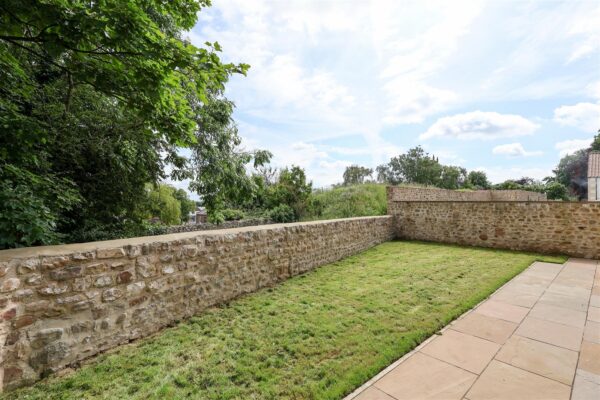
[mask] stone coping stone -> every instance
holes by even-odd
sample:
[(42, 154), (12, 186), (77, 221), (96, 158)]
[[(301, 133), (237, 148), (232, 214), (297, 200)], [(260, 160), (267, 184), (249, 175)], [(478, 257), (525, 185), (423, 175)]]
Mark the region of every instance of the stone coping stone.
[(138, 237), (92, 242), (55, 245), (18, 248), (14, 249), (0, 250), (0, 261), (9, 261), (16, 258), (24, 258), (40, 256), (55, 256), (73, 253), (94, 251), (100, 249), (106, 249), (147, 244), (161, 242), (170, 242), (193, 239), (197, 237), (216, 236), (257, 231), (282, 229), (315, 225), (323, 224), (340, 223), (372, 219), (389, 219), (394, 217), (389, 215), (379, 216), (360, 217), (326, 220), (320, 220), (300, 222), (260, 225), (232, 228), (201, 231), (196, 231), (159, 235)]

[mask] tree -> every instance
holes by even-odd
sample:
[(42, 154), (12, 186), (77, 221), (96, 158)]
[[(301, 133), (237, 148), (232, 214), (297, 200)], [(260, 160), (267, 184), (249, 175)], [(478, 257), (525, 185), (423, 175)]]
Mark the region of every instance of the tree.
[(439, 185), (442, 188), (454, 190), (462, 187), (467, 180), (467, 170), (461, 167), (443, 165), (441, 169), (441, 176), (440, 180)]
[[(188, 31), (195, 24), (198, 11), (210, 2), (185, 0), (171, 2), (130, 0), (103, 2), (25, 1), (7, 0), (0, 7), (0, 183), (0, 197), (14, 201), (15, 193), (28, 194), (27, 210), (17, 207), (5, 218), (5, 225), (18, 230), (10, 233), (15, 242), (1, 246), (31, 245), (56, 242), (64, 231), (73, 240), (79, 233), (92, 231), (99, 225), (114, 227), (140, 223), (143, 219), (137, 205), (145, 195), (144, 187), (147, 182), (157, 182), (166, 176), (165, 166), (169, 165), (174, 179), (184, 178), (189, 172), (189, 161), (178, 151), (183, 147), (211, 147), (216, 145), (209, 141), (198, 142), (199, 110), (210, 102), (211, 96), (222, 99), (221, 91), (232, 73), (245, 73), (248, 65), (222, 64), (217, 54), (221, 49), (218, 43), (207, 43), (205, 48), (199, 48), (181, 39), (181, 32)], [(105, 229), (101, 237), (111, 237)]]
[(147, 206), (149, 217), (158, 217), (163, 224), (170, 225), (177, 225), (181, 223), (181, 203), (176, 199), (175, 194), (176, 190), (172, 186), (165, 184), (159, 184), (156, 186), (149, 186), (147, 193), (148, 198), (147, 202)]
[(256, 181), (246, 173), (246, 164), (253, 163), (254, 169), (267, 164), (272, 156), (270, 152), (261, 150), (253, 151), (247, 151), (241, 148), (241, 140), (236, 126), (231, 117), (235, 105), (217, 94), (213, 94), (207, 103), (195, 105), (197, 114), (197, 120), (198, 128), (195, 133), (196, 142), (192, 147), (192, 156), (186, 171), (180, 177), (192, 179), (189, 187), (198, 193), (211, 221), (219, 223), (224, 219), (221, 211), (226, 208), (228, 202), (241, 202), (253, 196), (257, 188)]
[[(190, 30), (194, 25), (201, 7), (210, 5), (208, 0), (186, 0), (167, 2), (155, 0), (134, 0), (103, 2), (80, 2), (52, 0), (42, 2), (34, 0), (8, 0), (3, 2), (0, 17), (0, 60), (2, 68), (1, 91), (17, 90), (20, 97), (29, 94), (27, 86), (36, 84), (35, 78), (28, 73), (31, 61), (56, 69), (67, 82), (64, 100), (65, 113), (69, 111), (72, 91), (76, 86), (89, 85), (99, 92), (127, 104), (154, 134), (174, 145), (177, 141), (192, 143), (195, 126), (191, 104), (195, 98), (205, 102), (208, 89), (222, 89), (230, 73), (247, 71), (248, 65), (222, 64), (215, 52), (220, 50), (218, 43), (207, 43), (207, 48), (198, 48), (181, 39), (180, 32)], [(3, 97), (17, 107), (11, 108), (15, 114), (26, 118), (26, 112), (16, 103), (13, 96)]]
[(488, 189), (492, 186), (491, 185), (489, 181), (485, 172), (481, 171), (471, 171), (468, 175), (467, 179), (469, 183), (478, 189)]
[(376, 167), (377, 177), (377, 182), (395, 185), (402, 183), (402, 177), (394, 174), (391, 169), (389, 164), (382, 164)]
[(600, 130), (599, 128), (597, 135), (594, 136), (594, 139), (591, 145), (590, 150), (595, 151), (600, 151)]
[(427, 185), (437, 185), (440, 179), (442, 168), (438, 161), (427, 153), (419, 145), (406, 153), (392, 158), (389, 164), (389, 168), (392, 181), (397, 181), (411, 183), (415, 183)]
[(187, 192), (183, 189), (174, 189), (173, 196), (180, 204), (181, 222), (183, 223), (188, 222), (189, 214), (196, 210), (196, 205), (194, 201), (190, 199)]
[(553, 171), (557, 181), (569, 189), (569, 192), (580, 200), (587, 197), (587, 180), (588, 158), (588, 150), (579, 150), (574, 153), (564, 156), (559, 162), (558, 166)]
[(350, 166), (346, 167), (343, 176), (343, 185), (350, 185), (363, 184), (366, 178), (370, 177), (374, 171), (372, 169), (360, 166), (354, 164)]
[(510, 179), (501, 183), (493, 185), (492, 189), (497, 190), (514, 190), (523, 189), (523, 187), (519, 184), (515, 182), (515, 180)]
[(147, 135), (132, 122), (133, 116), (129, 110), (87, 86), (77, 87), (74, 91), (69, 113), (63, 116), (61, 99), (63, 81), (58, 81), (54, 84), (45, 86), (39, 101), (34, 102), (34, 110), (46, 124), (49, 134), (44, 150), (49, 164), (48, 169), (74, 183), (83, 200), (79, 206), (61, 215), (60, 231), (67, 233), (69, 238), (78, 237), (82, 232), (91, 230), (98, 226), (109, 225), (116, 229), (119, 225), (140, 223), (144, 217), (138, 213), (139, 207), (145, 196), (145, 185), (149, 182), (156, 182), (164, 177), (161, 165), (161, 156), (155, 144), (155, 138)]
[(301, 218), (305, 211), (309, 197), (312, 191), (312, 183), (307, 181), (305, 172), (301, 167), (293, 166), (290, 168), (285, 168), (280, 172), (278, 182), (268, 189), (269, 204), (270, 208), (274, 208), (282, 204), (288, 205), (293, 209), (296, 219)]
[(568, 191), (567, 187), (562, 184), (558, 182), (550, 182), (545, 187), (545, 192), (548, 199), (553, 200), (567, 200), (569, 199), (568, 195)]

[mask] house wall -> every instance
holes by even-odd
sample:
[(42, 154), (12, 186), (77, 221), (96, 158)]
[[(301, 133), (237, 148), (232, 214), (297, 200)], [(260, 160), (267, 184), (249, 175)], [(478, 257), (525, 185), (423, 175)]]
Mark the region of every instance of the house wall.
[(412, 239), (465, 245), (529, 251), (553, 254), (562, 254), (578, 257), (600, 259), (600, 203), (580, 202), (514, 202), (448, 201), (390, 201), (388, 205), (388, 214), (393, 215), (397, 238)]
[(0, 251), (0, 388), (12, 388), (34, 382), (42, 376), (134, 339), (146, 336), (174, 322), (198, 313), (205, 309), (351, 255), (393, 238), (394, 232), (392, 217), (382, 216), (302, 223), (272, 225), (203, 232), (194, 232), (102, 242), (31, 248)]
[(588, 200), (591, 201), (600, 201), (600, 178), (598, 177), (591, 177), (589, 178), (588, 179)]

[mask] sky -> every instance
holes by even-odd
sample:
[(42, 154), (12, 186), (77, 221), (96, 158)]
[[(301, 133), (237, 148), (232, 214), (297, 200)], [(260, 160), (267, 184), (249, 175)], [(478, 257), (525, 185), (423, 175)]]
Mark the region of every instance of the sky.
[(589, 145), (600, 124), (600, 1), (407, 1), (213, 0), (212, 7), (200, 11), (197, 25), (185, 35), (196, 45), (217, 41), (224, 48), (220, 58), (227, 62), (251, 64), (247, 76), (233, 75), (224, 94), (237, 105), (234, 115), (245, 149), (269, 149), (274, 155), (274, 166), (300, 165), (317, 188), (340, 182), (346, 165), (356, 164), (373, 168), (417, 145), (439, 158), (440, 162), (486, 172), (493, 183), (524, 176), (540, 179), (550, 174), (562, 156)]

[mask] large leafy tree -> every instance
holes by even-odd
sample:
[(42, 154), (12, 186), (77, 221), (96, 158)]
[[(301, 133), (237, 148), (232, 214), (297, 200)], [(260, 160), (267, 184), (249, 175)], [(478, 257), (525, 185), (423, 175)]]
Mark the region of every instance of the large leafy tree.
[(467, 172), (465, 168), (455, 166), (451, 166), (443, 165), (441, 171), (439, 186), (446, 189), (457, 189), (463, 186), (467, 181)]
[(571, 195), (576, 197), (581, 200), (587, 198), (587, 180), (588, 158), (588, 149), (575, 151), (575, 153), (564, 156), (559, 162), (557, 166), (553, 171), (555, 175), (554, 180), (568, 188)]
[(404, 182), (409, 183), (415, 183), (427, 185), (439, 185), (442, 172), (442, 166), (435, 157), (425, 152), (421, 146), (417, 146), (398, 156), (392, 158), (387, 165), (383, 165), (377, 168), (378, 176), (378, 180), (387, 182), (392, 184), (396, 184)]
[(159, 184), (155, 186), (148, 186), (147, 191), (147, 206), (146, 210), (150, 213), (149, 217), (159, 218), (162, 223), (169, 225), (181, 224), (181, 204), (176, 197), (176, 189), (170, 185), (164, 184)]
[(491, 185), (485, 172), (481, 171), (469, 171), (467, 178), (467, 182), (471, 185), (478, 189), (490, 189)]
[(597, 135), (594, 136), (594, 139), (591, 145), (590, 150), (595, 151), (600, 151), (600, 130), (599, 128)]
[[(90, 224), (121, 224), (142, 218), (136, 206), (146, 184), (166, 177), (165, 166), (169, 164), (174, 178), (184, 177), (189, 172), (189, 163), (179, 150), (183, 147), (215, 146), (214, 142), (198, 140), (200, 110), (209, 107), (211, 102), (223, 100), (221, 93), (230, 73), (245, 73), (248, 66), (222, 63), (217, 54), (220, 49), (219, 43), (207, 44), (203, 49), (182, 40), (181, 33), (195, 25), (197, 12), (209, 1), (176, 0), (167, 2), (155, 0), (72, 1), (54, 0), (7, 0), (0, 3), (0, 182), (0, 198), (0, 236), (7, 239), (0, 247), (50, 243), (61, 240), (60, 232), (69, 232), (78, 227), (87, 230)], [(211, 168), (198, 179), (209, 180), (219, 176), (218, 168)], [(229, 140), (235, 142), (237, 138), (230, 135)]]
[(194, 212), (196, 209), (196, 203), (190, 199), (188, 193), (183, 189), (175, 189), (173, 193), (173, 197), (175, 197), (180, 204), (181, 216), (181, 223), (185, 223), (188, 221), (190, 213)]
[(296, 219), (300, 219), (305, 213), (308, 203), (308, 199), (312, 192), (312, 182), (308, 181), (304, 170), (298, 166), (287, 167), (281, 170), (276, 184), (269, 186), (267, 192), (268, 205), (273, 208), (283, 205), (289, 206), (293, 211)]
[(343, 185), (350, 185), (363, 184), (367, 178), (368, 178), (373, 174), (373, 170), (370, 168), (360, 166), (355, 164), (350, 166), (346, 167), (343, 175)]
[(251, 164), (257, 168), (269, 162), (272, 153), (263, 150), (247, 151), (241, 147), (241, 138), (238, 134), (237, 127), (231, 117), (233, 110), (233, 103), (220, 97), (212, 97), (208, 103), (198, 106), (197, 113), (197, 129), (195, 133), (196, 143), (192, 146), (193, 152), (188, 170), (182, 172), (182, 177), (193, 179), (189, 186), (200, 195), (209, 217), (212, 222), (220, 222), (225, 219), (221, 212), (229, 203), (240, 203), (253, 196), (257, 187), (256, 182), (251, 176), (246, 173), (246, 165)]
[(588, 159), (590, 151), (600, 151), (600, 129), (595, 136), (589, 148), (578, 150), (572, 154), (568, 154), (562, 158), (556, 168), (553, 170), (554, 176), (545, 179), (550, 182), (557, 182), (568, 188), (569, 193), (581, 200), (587, 198), (587, 181)]

